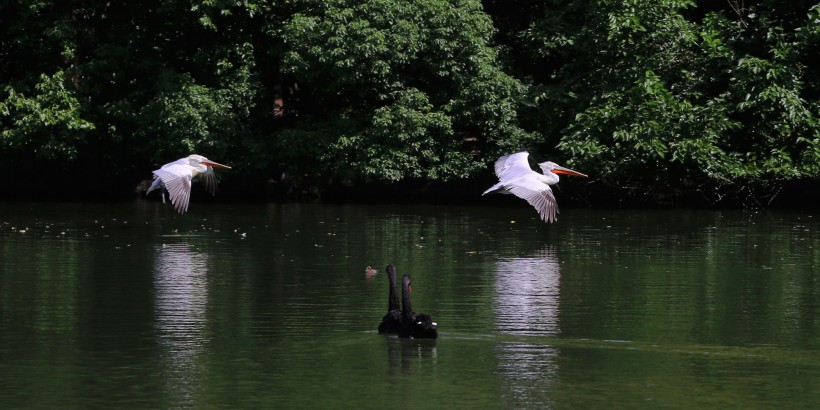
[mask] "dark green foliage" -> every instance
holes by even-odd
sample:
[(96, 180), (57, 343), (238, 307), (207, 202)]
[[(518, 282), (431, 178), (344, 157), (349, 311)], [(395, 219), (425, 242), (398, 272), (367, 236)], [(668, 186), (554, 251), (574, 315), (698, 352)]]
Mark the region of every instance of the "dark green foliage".
[(81, 109), (75, 93), (65, 87), (65, 77), (63, 71), (58, 71), (53, 76), (41, 75), (30, 96), (6, 86), (4, 99), (0, 104), (0, 116), (8, 126), (3, 129), (1, 135), (5, 148), (11, 152), (29, 152), (42, 159), (53, 160), (70, 160), (76, 157), (78, 148), (83, 142), (87, 132), (94, 129), (94, 125), (80, 117)]
[(817, 178), (820, 161), (817, 63), (807, 55), (818, 55), (817, 32), (820, 5), (768, 2), (751, 9), (733, 10), (731, 1), (716, 10), (700, 10), (693, 0), (643, 1), (596, 1), (552, 2), (541, 18), (522, 34), (528, 46), (548, 64), (562, 63), (535, 80), (530, 90), (539, 118), (554, 120), (536, 125), (562, 136), (557, 148), (569, 161), (609, 183), (637, 188), (642, 192), (684, 189), (718, 193), (721, 187), (773, 187), (786, 179)]
[(314, 122), (346, 123), (335, 131), (319, 125), (317, 137), (301, 134), (296, 137), (322, 141), (322, 151), (314, 153), (335, 173), (366, 176), (396, 181), (407, 178), (439, 180), (468, 176), (485, 167), (486, 156), (473, 153), (477, 149), (493, 153), (513, 149), (530, 137), (516, 126), (516, 98), (524, 92), (522, 85), (500, 70), (494, 50), (488, 45), (493, 31), (492, 23), (476, 1), (449, 2), (433, 0), (407, 2), (384, 0), (380, 1), (305, 1), (283, 28), (282, 35), (287, 51), (284, 56), (284, 71), (297, 79), (302, 89), (296, 110)]
[(591, 180), (653, 196), (700, 191), (711, 202), (728, 192), (746, 189), (765, 195), (787, 182), (816, 180), (820, 175), (820, 5), (817, 1), (699, 2), (692, 0), (576, 0), (572, 1), (382, 0), (242, 0), (110, 2), (1, 0), (0, 5), (0, 147), (4, 172), (49, 172), (74, 180), (93, 176), (97, 185), (117, 186), (126, 191), (158, 165), (194, 152), (237, 166), (227, 177), (240, 177), (250, 190), (268, 181), (286, 180), (296, 188), (315, 190), (339, 182), (426, 180), (441, 181), (489, 174), (489, 166), (498, 155), (527, 147), (538, 157), (559, 161), (594, 176)]

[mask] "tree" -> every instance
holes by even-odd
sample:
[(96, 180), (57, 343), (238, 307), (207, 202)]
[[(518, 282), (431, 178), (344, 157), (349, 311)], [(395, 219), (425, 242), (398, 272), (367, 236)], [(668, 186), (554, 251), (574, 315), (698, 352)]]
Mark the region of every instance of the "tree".
[(575, 0), (567, 2), (471, 0), (227, 0), (115, 2), (35, 0), (5, 0), (0, 3), (0, 172), (43, 176), (21, 189), (69, 189), (73, 180), (95, 180), (90, 190), (130, 192), (131, 182), (150, 177), (151, 168), (194, 151), (232, 164), (249, 191), (284, 175), (295, 188), (319, 190), (338, 181), (444, 181), (483, 174), (498, 155), (523, 148), (583, 170), (609, 186), (630, 188), (614, 194), (675, 198), (687, 192), (703, 192), (713, 202), (726, 192), (744, 190), (757, 199), (788, 181), (816, 180), (820, 174), (820, 71), (817, 66), (820, 8), (816, 0), (763, 1), (744, 9), (744, 2), (698, 2), (694, 0)]
[(708, 10), (689, 0), (642, 1), (581, 0), (568, 3), (553, 2), (541, 18), (524, 33), (530, 47), (546, 60), (562, 62), (552, 71), (537, 80), (530, 91), (539, 117), (559, 120), (552, 126), (535, 121), (535, 125), (562, 136), (558, 148), (566, 157), (611, 185), (634, 188), (634, 192), (656, 196), (662, 192), (699, 190), (716, 202), (723, 188), (750, 189), (771, 186), (788, 179), (817, 176), (820, 163), (816, 63), (805, 57), (817, 51), (817, 5), (768, 2), (747, 10), (733, 10), (727, 2), (724, 9)]
[(300, 118), (296, 127), (285, 131), (279, 143), (282, 150), (287, 150), (293, 162), (306, 157), (320, 160), (334, 175), (353, 177), (358, 175), (395, 181), (407, 178), (442, 180), (468, 176), (486, 166), (487, 159), (499, 152), (512, 150), (535, 138), (517, 127), (517, 99), (525, 90), (515, 79), (501, 71), (496, 51), (490, 46), (493, 24), (476, 1), (346, 1), (305, 1), (281, 31), (285, 45), (284, 70), (300, 88), (290, 110)]

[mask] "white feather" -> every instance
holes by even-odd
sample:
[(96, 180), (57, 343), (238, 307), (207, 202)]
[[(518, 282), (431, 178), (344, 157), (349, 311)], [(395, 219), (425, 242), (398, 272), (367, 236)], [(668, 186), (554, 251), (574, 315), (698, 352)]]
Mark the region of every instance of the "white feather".
[(496, 162), (494, 166), (499, 182), (485, 191), (483, 195), (491, 192), (511, 193), (525, 200), (536, 209), (542, 219), (546, 222), (556, 222), (559, 211), (557, 203), (550, 186), (559, 182), (559, 176), (552, 171), (570, 172), (574, 175), (585, 176), (584, 175), (549, 162), (539, 164), (544, 174), (534, 171), (529, 165), (527, 152), (520, 152), (500, 157)]

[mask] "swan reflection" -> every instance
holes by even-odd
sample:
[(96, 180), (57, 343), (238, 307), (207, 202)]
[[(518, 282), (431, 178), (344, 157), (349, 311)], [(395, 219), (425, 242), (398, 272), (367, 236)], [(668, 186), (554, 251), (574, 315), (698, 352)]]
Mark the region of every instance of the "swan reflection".
[(396, 337), (385, 337), (387, 344), (387, 357), (389, 374), (393, 375), (400, 372), (403, 374), (412, 374), (415, 372), (420, 372), (424, 374), (435, 373), (437, 368), (438, 353), (435, 339), (403, 339)]
[(171, 376), (167, 378), (170, 384), (168, 393), (172, 396), (178, 396), (179, 405), (192, 404), (192, 388), (199, 372), (198, 367), (204, 349), (207, 296), (207, 254), (191, 251), (188, 244), (170, 244), (158, 248), (154, 264), (154, 272), (156, 331), (159, 343), (163, 348), (165, 365)]
[[(559, 325), (560, 277), (559, 264), (555, 250), (551, 248), (545, 248), (532, 257), (507, 259), (498, 261), (496, 267), (494, 294), (495, 328), (502, 333), (531, 336), (555, 336), (560, 332)], [(534, 338), (531, 343), (527, 341), (502, 343), (498, 345), (496, 353), (500, 373), (504, 375), (503, 384), (512, 408), (529, 408), (535, 403), (549, 403), (550, 391), (558, 370), (556, 359), (560, 353), (559, 349), (544, 343), (542, 339)]]

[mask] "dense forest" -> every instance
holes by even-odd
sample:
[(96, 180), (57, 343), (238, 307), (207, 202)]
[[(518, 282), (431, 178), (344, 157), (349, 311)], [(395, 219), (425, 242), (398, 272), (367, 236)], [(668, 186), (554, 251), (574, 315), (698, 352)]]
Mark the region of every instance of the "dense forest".
[(183, 0), (103, 1), (80, 0), (0, 0), (0, 169), (6, 177), (2, 196), (85, 194), (127, 196), (160, 165), (195, 152), (235, 167), (221, 175), (226, 196), (306, 199), (392, 190), (411, 196), (434, 192), (476, 197), (492, 179), (492, 163), (499, 155), (525, 149), (538, 161), (551, 160), (591, 175), (587, 180), (568, 181), (567, 195), (589, 204), (762, 206), (817, 197), (820, 175), (820, 2), (813, 0), (568, 0)]

